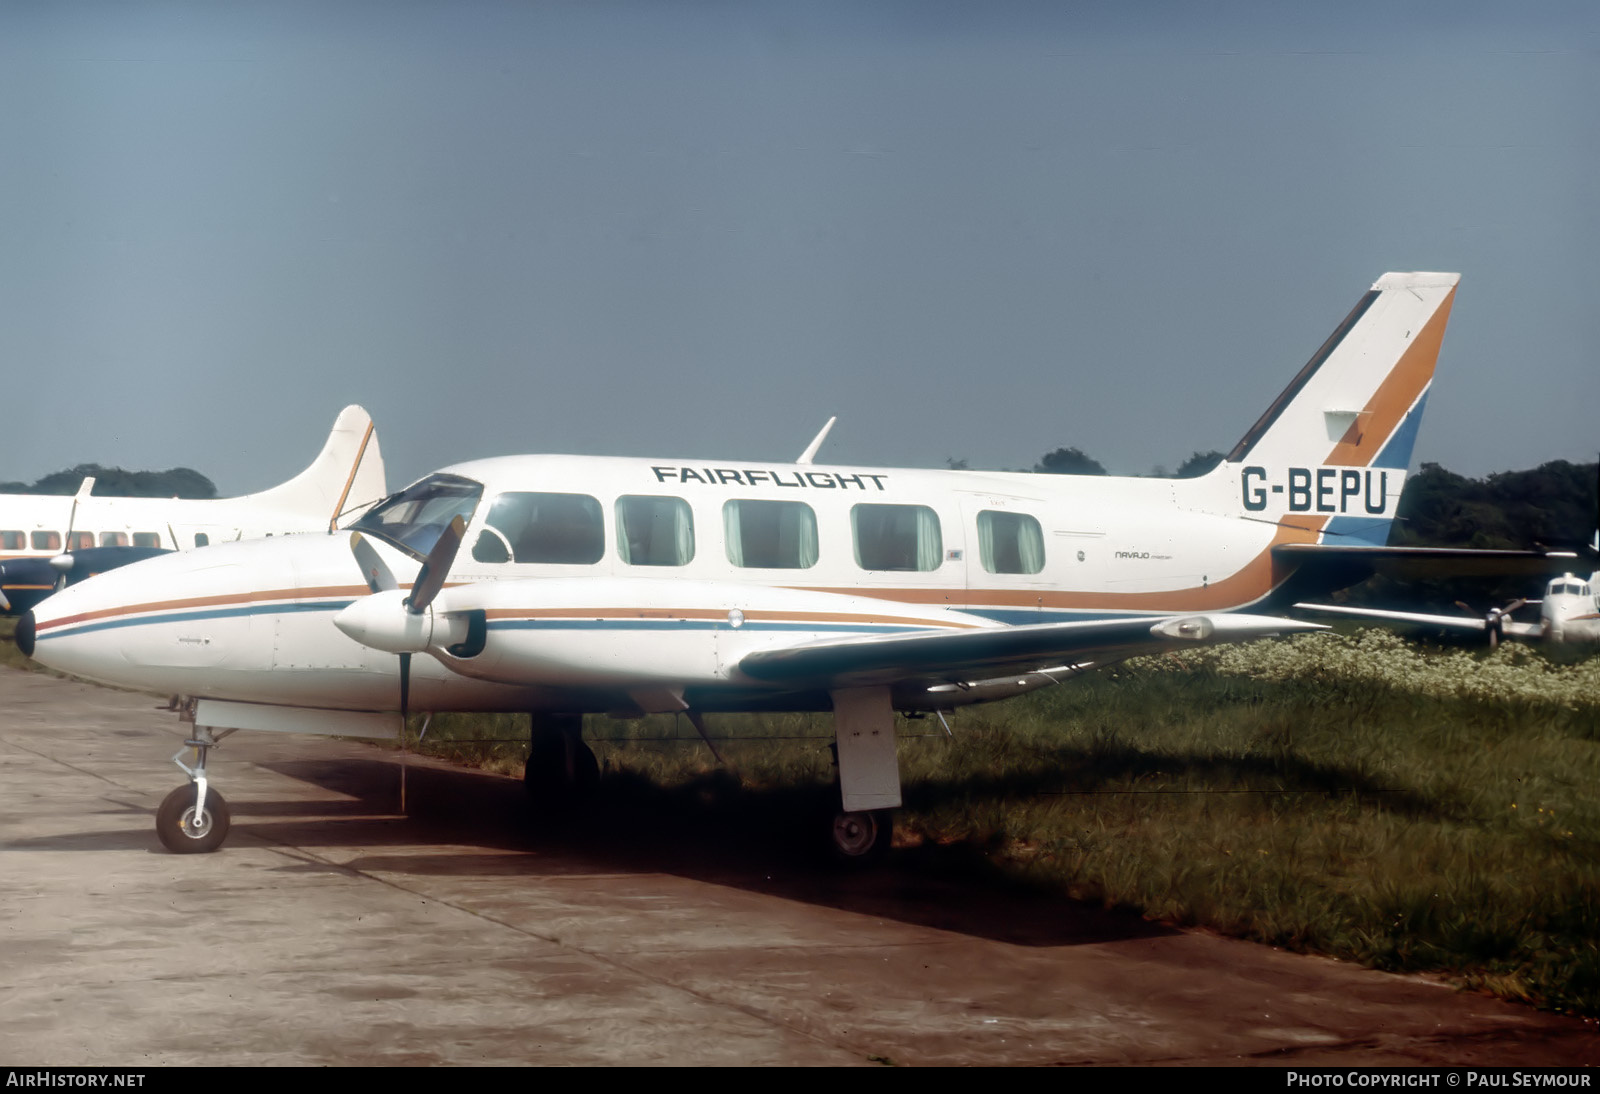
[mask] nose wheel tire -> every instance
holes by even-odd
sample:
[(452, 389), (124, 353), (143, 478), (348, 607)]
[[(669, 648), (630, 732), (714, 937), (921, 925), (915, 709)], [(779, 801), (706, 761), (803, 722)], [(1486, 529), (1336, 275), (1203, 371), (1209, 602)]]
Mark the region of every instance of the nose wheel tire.
[(208, 853), (216, 850), (226, 838), (230, 824), (230, 816), (227, 804), (220, 793), (208, 786), (203, 811), (198, 817), (194, 808), (198, 789), (194, 783), (172, 790), (158, 809), (156, 823), (157, 833), (163, 845), (175, 853)]
[(881, 859), (887, 852), (892, 842), (893, 813), (889, 809), (869, 812), (838, 812), (833, 815), (830, 833), (833, 857), (843, 864), (861, 864)]

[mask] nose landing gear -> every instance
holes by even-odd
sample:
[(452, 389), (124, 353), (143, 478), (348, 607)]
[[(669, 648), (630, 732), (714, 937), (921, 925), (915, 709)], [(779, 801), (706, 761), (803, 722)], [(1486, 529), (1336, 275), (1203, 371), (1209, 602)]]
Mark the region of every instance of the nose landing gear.
[[(208, 788), (206, 765), (207, 753), (234, 730), (216, 734), (208, 727), (197, 726), (193, 735), (172, 759), (192, 780), (189, 785), (178, 787), (166, 797), (157, 811), (156, 822), (157, 835), (165, 847), (175, 853), (208, 853), (216, 850), (227, 836), (230, 825), (230, 813), (222, 794)], [(184, 764), (181, 758), (186, 748), (195, 748), (197, 759), (193, 768)]]

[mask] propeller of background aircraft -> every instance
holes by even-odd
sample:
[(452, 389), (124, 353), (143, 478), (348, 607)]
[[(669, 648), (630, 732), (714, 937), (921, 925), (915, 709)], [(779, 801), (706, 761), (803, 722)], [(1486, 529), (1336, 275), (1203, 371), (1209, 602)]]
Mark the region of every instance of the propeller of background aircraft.
[(50, 558), (49, 565), (56, 573), (54, 581), (54, 590), (58, 591), (65, 587), (76, 562), (73, 552), (73, 539), (76, 515), (80, 502), (91, 493), (96, 480), (91, 476), (84, 478), (72, 500), (63, 544), (64, 552)]
[[(1492, 607), (1482, 616), (1491, 649), (1496, 648), (1503, 635), (1504, 620), (1516, 610), (1529, 603), (1527, 598), (1519, 598), (1502, 607)], [(1455, 601), (1457, 606), (1472, 615), (1479, 615), (1477, 611), (1462, 601)]]

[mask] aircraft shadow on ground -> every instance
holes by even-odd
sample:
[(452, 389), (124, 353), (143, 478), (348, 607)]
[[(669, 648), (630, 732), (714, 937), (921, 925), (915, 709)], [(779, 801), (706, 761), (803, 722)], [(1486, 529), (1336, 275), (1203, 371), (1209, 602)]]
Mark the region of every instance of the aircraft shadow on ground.
[[(401, 763), (395, 754), (372, 753), (369, 758), (255, 760), (256, 765), (337, 796), (275, 800), (230, 799), (235, 832), (288, 848), (362, 850), (355, 858), (287, 865), (286, 870), (333, 869), (418, 876), (556, 877), (602, 873), (663, 873), (1023, 945), (1057, 946), (1161, 935), (1169, 932), (1136, 916), (1021, 885), (999, 874), (975, 845), (928, 845), (895, 849), (886, 862), (864, 870), (842, 871), (821, 855), (821, 831), (833, 797), (825, 785), (743, 791), (731, 775), (716, 772), (685, 788), (666, 790), (630, 774), (610, 773), (584, 807), (568, 811), (535, 809), (519, 779), (413, 758), (406, 767), (407, 810), (400, 813)], [(1218, 785), (1256, 785), (1269, 779), (1289, 792), (1349, 793), (1376, 807), (1412, 815), (1448, 815), (1453, 807), (1406, 790), (1377, 786), (1357, 773), (1284, 756), (1158, 756), (1116, 742), (1045, 757), (1036, 766), (1003, 776), (923, 781), (907, 786), (908, 804), (925, 808), (944, 800), (1096, 792), (1131, 775), (1201, 773)], [(8, 842), (16, 850), (138, 850), (164, 854), (146, 813), (129, 806), (129, 826)]]
[(864, 869), (840, 869), (820, 852), (821, 825), (829, 803), (827, 787), (740, 793), (730, 776), (714, 776), (686, 792), (674, 793), (625, 777), (607, 777), (587, 805), (569, 812), (539, 811), (518, 780), (478, 771), (414, 764), (407, 772), (408, 816), (398, 818), (398, 762), (377, 757), (369, 761), (284, 761), (260, 765), (294, 779), (360, 796), (366, 816), (331, 817), (320, 802), (241, 802), (233, 808), (234, 827), (267, 841), (301, 848), (365, 848), (368, 852), (326, 867), (308, 862), (286, 869), (340, 869), (405, 876), (554, 877), (601, 874), (665, 874), (1019, 945), (1056, 946), (1164, 936), (1172, 931), (1132, 914), (1019, 885), (991, 867), (976, 847), (897, 848), (884, 862)]

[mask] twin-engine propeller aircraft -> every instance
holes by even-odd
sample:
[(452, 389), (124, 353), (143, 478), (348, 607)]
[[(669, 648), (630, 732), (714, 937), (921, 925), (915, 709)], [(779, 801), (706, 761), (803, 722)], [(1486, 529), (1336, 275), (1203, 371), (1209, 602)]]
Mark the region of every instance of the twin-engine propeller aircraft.
[[(221, 737), (240, 728), (394, 737), (405, 710), (531, 711), (534, 726), (526, 781), (539, 794), (595, 778), (596, 759), (581, 739), (582, 713), (682, 712), (704, 733), (701, 714), (714, 711), (833, 710), (841, 800), (830, 830), (839, 855), (865, 857), (885, 848), (900, 795), (893, 713), (941, 710), (1018, 694), (1135, 654), (1312, 629), (1317, 626), (1254, 613), (1303, 589), (1331, 590), (1396, 562), (1484, 563), (1481, 554), (1384, 548), (1458, 279), (1453, 273), (1390, 273), (1379, 280), (1215, 471), (1193, 480), (815, 466), (813, 445), (796, 464), (544, 456), (503, 457), (461, 464), (425, 477), (367, 512), (344, 533), (236, 543), (137, 563), (60, 592), (19, 623), (18, 645), (48, 665), (86, 678), (186, 695), (198, 763), (158, 811), (157, 832), (174, 851), (212, 851), (225, 837), (229, 812), (206, 778), (205, 756)], [(1541, 569), (1538, 557), (1504, 552), (1496, 567)]]
[[(1297, 604), (1296, 609), (1412, 625), (1477, 631), (1485, 633), (1491, 647), (1497, 646), (1501, 637), (1546, 641), (1554, 643), (1600, 643), (1600, 571), (1595, 571), (1585, 580), (1569, 572), (1549, 580), (1542, 600), (1518, 599), (1503, 607), (1492, 608), (1482, 616), (1458, 616), (1331, 605)], [(1538, 624), (1511, 619), (1512, 613), (1527, 604), (1539, 604), (1540, 618)]]
[(351, 405), (339, 414), (321, 452), (306, 470), (279, 486), (252, 495), (212, 500), (109, 497), (92, 495), (95, 479), (86, 477), (75, 496), (0, 495), (0, 612), (23, 612), (60, 588), (100, 572), (163, 553), (228, 541), (295, 532), (329, 530), (387, 494), (385, 472), (374, 424), (363, 407)]

